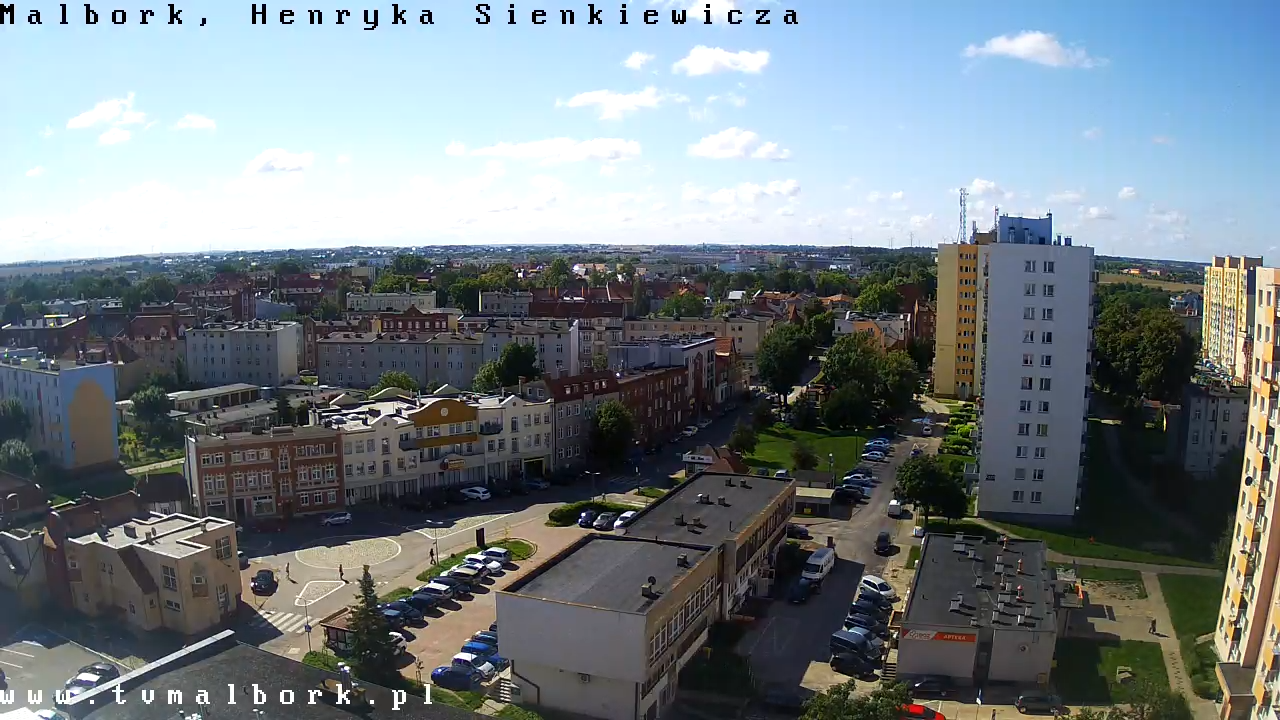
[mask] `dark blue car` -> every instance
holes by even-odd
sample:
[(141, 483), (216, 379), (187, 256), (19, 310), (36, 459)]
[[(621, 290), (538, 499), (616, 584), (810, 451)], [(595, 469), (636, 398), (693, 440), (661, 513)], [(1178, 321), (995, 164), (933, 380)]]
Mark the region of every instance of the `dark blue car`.
[(381, 606), (385, 610), (392, 610), (400, 612), (403, 619), (409, 623), (415, 623), (421, 621), (423, 618), (422, 612), (411, 604), (404, 601), (395, 601)]
[(431, 684), (453, 691), (470, 691), (475, 689), (480, 683), (479, 673), (455, 666), (441, 666), (431, 672)]

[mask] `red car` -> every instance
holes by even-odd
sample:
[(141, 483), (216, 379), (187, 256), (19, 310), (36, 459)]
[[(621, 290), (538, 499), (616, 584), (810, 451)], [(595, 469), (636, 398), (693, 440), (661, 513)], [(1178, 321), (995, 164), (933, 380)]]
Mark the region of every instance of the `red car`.
[(940, 713), (920, 704), (907, 704), (902, 707), (900, 718), (902, 720), (946, 720), (945, 716)]

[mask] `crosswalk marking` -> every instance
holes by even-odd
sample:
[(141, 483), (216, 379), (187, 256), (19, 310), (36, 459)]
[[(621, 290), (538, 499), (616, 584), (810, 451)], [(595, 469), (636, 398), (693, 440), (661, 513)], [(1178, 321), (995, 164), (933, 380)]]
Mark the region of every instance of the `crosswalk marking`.
[(249, 624), (249, 628), (260, 629), (270, 626), (284, 633), (294, 633), (299, 634), (304, 633), (308, 619), (306, 615), (268, 610), (258, 617), (254, 618)]

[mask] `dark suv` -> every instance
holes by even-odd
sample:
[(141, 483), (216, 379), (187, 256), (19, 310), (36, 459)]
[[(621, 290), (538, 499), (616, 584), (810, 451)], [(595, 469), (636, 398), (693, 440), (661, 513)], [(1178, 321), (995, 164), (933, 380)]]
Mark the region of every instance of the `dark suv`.
[(876, 554), (883, 555), (888, 554), (892, 548), (892, 544), (889, 531), (881, 531), (876, 538), (874, 548)]
[(1064, 709), (1061, 700), (1058, 696), (1040, 692), (1028, 692), (1020, 695), (1014, 705), (1020, 713), (1051, 713), (1055, 711)]

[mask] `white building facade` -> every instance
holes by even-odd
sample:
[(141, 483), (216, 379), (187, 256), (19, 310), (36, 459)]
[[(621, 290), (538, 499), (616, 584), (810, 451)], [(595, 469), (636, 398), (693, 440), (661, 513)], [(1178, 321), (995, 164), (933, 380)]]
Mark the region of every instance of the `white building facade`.
[(185, 335), (188, 377), (195, 382), (210, 386), (244, 383), (260, 386), (278, 386), (290, 383), (298, 377), (302, 347), (302, 326), (296, 322), (254, 321), (245, 323), (208, 323), (200, 327), (189, 329)]
[(346, 297), (347, 310), (353, 312), (405, 312), (412, 306), (423, 312), (434, 312), (436, 308), (437, 294), (433, 291), (424, 293), (403, 292), (399, 293), (348, 293)]
[[(1085, 424), (1091, 385), (1093, 302), (1095, 281), (1093, 248), (1071, 246), (1071, 239), (1051, 241), (1048, 224), (1029, 219), (1000, 217), (1001, 240), (979, 248), (978, 353), (983, 394), (978, 447), (980, 485), (977, 507), (980, 516), (1069, 520), (1074, 516), (1083, 478), (1082, 458), (1086, 440)], [(1003, 239), (1006, 226), (1019, 231), (1008, 233), (1009, 241)]]
[(479, 430), (489, 479), (493, 481), (520, 480), (543, 477), (553, 471), (554, 443), (554, 402), (550, 399), (540, 402), (526, 400), (517, 395), (480, 397), (478, 401)]

